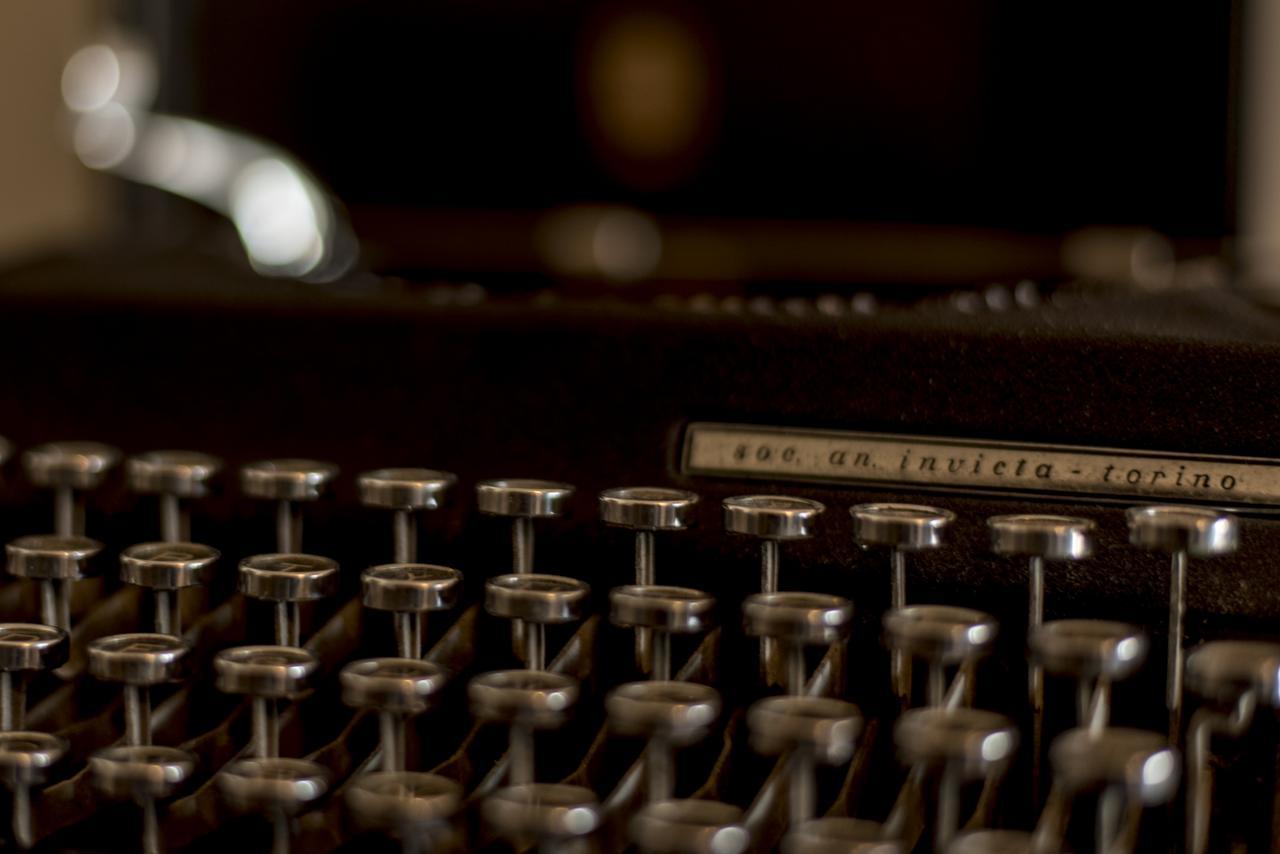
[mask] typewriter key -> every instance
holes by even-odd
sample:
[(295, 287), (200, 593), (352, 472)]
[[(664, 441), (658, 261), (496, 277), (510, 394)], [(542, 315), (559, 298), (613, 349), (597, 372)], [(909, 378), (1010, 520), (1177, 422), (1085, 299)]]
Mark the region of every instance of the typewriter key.
[(121, 454), (118, 449), (101, 443), (85, 441), (65, 441), (45, 444), (30, 449), (23, 454), (23, 463), (29, 479), (37, 487), (53, 490), (55, 505), (55, 532), (62, 537), (82, 536), (85, 529), (84, 492), (98, 488), (110, 470), (119, 462)]
[(15, 844), (22, 849), (30, 848), (34, 843), (30, 794), (32, 787), (41, 785), (46, 781), (49, 768), (57, 764), (68, 750), (68, 741), (58, 736), (42, 732), (24, 731), (0, 732), (0, 776), (12, 794), (12, 825)]
[(508, 779), (512, 785), (531, 783), (535, 777), (534, 731), (557, 729), (565, 724), (579, 697), (579, 687), (577, 681), (568, 676), (543, 671), (511, 670), (490, 672), (474, 677), (468, 685), (468, 697), (473, 714), (481, 720), (506, 724), (510, 727), (509, 770)]
[(183, 588), (205, 585), (221, 555), (218, 551), (208, 546), (193, 543), (169, 541), (134, 545), (120, 553), (121, 580), (126, 583), (148, 588), (153, 591), (155, 632), (181, 637), (182, 627), (180, 593)]
[[(601, 519), (608, 525), (635, 530), (635, 585), (640, 586), (656, 585), (655, 554), (655, 532), (685, 530), (691, 523), (692, 512), (698, 501), (698, 496), (690, 491), (658, 487), (625, 487), (606, 490), (599, 494), (599, 508)], [(642, 672), (650, 672), (650, 629), (642, 625), (636, 625), (636, 648), (637, 664)]]
[(273, 602), (276, 606), (275, 627), (276, 645), (301, 646), (301, 622), (300, 603), (330, 597), (337, 591), (339, 566), (334, 560), (318, 556), (303, 554), (268, 554), (249, 557), (240, 562), (239, 590), (248, 597)]
[(69, 635), (63, 630), (49, 625), (15, 623), (2, 623), (0, 627), (0, 730), (7, 731), (23, 729), (26, 709), (26, 681), (30, 673), (57, 668), (67, 661), (69, 653)]
[(1192, 716), (1188, 734), (1188, 778), (1187, 783), (1188, 819), (1186, 851), (1200, 854), (1209, 850), (1209, 820), (1211, 815), (1213, 774), (1209, 759), (1212, 739), (1216, 735), (1237, 738), (1245, 734), (1252, 723), (1259, 704), (1272, 709), (1280, 707), (1280, 644), (1242, 641), (1214, 641), (1201, 646), (1188, 655), (1186, 676), (1189, 689), (1210, 702)]
[(901, 842), (884, 838), (885, 829), (879, 822), (843, 817), (824, 817), (805, 822), (791, 829), (783, 839), (782, 854), (904, 854)]
[(82, 536), (34, 535), (19, 538), (7, 544), (7, 570), (11, 575), (40, 581), (41, 591), (41, 622), (71, 632), (71, 583), (87, 576), (91, 559), (101, 551), (102, 543)]
[(585, 787), (561, 784), (530, 783), (510, 786), (499, 790), (485, 799), (481, 809), (484, 822), (495, 834), (519, 851), (531, 846), (548, 853), (575, 850), (568, 847), (575, 841), (587, 839), (601, 826), (602, 816), (594, 791)]
[(1143, 808), (1167, 803), (1176, 795), (1179, 787), (1180, 763), (1178, 753), (1163, 736), (1147, 731), (1109, 727), (1099, 733), (1077, 728), (1060, 735), (1051, 745), (1050, 756), (1054, 774), (1054, 785), (1037, 831), (1038, 841), (1060, 846), (1073, 800), (1083, 792), (1098, 792), (1097, 823), (1097, 851), (1132, 851)]
[(850, 634), (853, 617), (853, 604), (845, 598), (823, 594), (796, 592), (754, 594), (746, 599), (743, 606), (744, 626), (748, 634), (774, 639), (782, 653), (784, 684), (788, 693), (795, 695), (803, 694), (808, 676), (804, 658), (805, 646), (844, 644)]
[(296, 553), (302, 551), (302, 513), (298, 502), (315, 501), (326, 493), (339, 472), (338, 467), (330, 463), (301, 459), (284, 459), (258, 462), (244, 466), (240, 471), (242, 490), (251, 497), (278, 502), (277, 519), (277, 551), (284, 553)]
[[(997, 623), (988, 615), (970, 609), (939, 605), (919, 605), (891, 611), (883, 619), (890, 650), (901, 652), (904, 658), (917, 657), (924, 659), (928, 665), (927, 704), (931, 706), (958, 705), (972, 690), (973, 672), (976, 662), (991, 651), (997, 632)], [(958, 675), (949, 688), (945, 683), (945, 667), (959, 665)]]
[[(987, 520), (993, 552), (999, 555), (1028, 558), (1029, 585), (1028, 633), (1033, 635), (1043, 622), (1045, 561), (1079, 561), (1092, 555), (1095, 524), (1089, 520), (1063, 516), (1028, 514), (993, 516)], [(1033, 659), (1029, 674), (1029, 693), (1033, 714), (1037, 758), (1044, 717), (1044, 694), (1043, 671)]]
[(1098, 731), (1108, 726), (1110, 714), (1110, 690), (1113, 683), (1127, 679), (1138, 671), (1144, 662), (1148, 649), (1148, 639), (1141, 630), (1124, 623), (1087, 619), (1069, 619), (1045, 622), (1029, 638), (1031, 657), (1037, 665), (1050, 673), (1072, 677), (1077, 683), (1077, 725)]
[(908, 710), (899, 718), (894, 731), (895, 744), (907, 765), (940, 772), (934, 851), (945, 851), (960, 826), (960, 787), (966, 780), (981, 780), (991, 783), (1003, 776), (1011, 761), (1018, 743), (1018, 733), (1013, 724), (1001, 715), (974, 709), (927, 708)]
[(649, 681), (624, 684), (611, 691), (606, 699), (606, 709), (611, 729), (623, 735), (649, 739), (645, 750), (647, 799), (649, 803), (668, 800), (673, 796), (675, 785), (674, 751), (678, 748), (688, 746), (705, 738), (720, 715), (721, 703), (720, 695), (712, 687), (690, 682)]
[(1202, 558), (1233, 553), (1239, 545), (1239, 524), (1234, 516), (1206, 508), (1159, 505), (1131, 508), (1126, 513), (1132, 544), (1150, 550), (1165, 552), (1171, 554), (1171, 570), (1166, 704), (1169, 712), (1170, 740), (1176, 744), (1180, 740), (1183, 669), (1184, 665), (1182, 649), (1184, 627), (1186, 574), (1188, 557)]
[(610, 590), (611, 620), (615, 625), (636, 627), (637, 631), (644, 629), (652, 634), (652, 666), (648, 674), (655, 680), (664, 681), (672, 678), (671, 634), (694, 634), (708, 631), (713, 624), (715, 601), (709, 594), (688, 588), (658, 586), (626, 585)]
[(313, 654), (303, 649), (290, 646), (247, 646), (224, 650), (218, 653), (214, 660), (218, 689), (226, 693), (241, 694), (252, 697), (252, 751), (259, 758), (277, 757), (279, 750), (279, 700), (297, 698), (309, 689), (311, 680), (319, 668), (319, 662)]
[(452, 609), (457, 603), (462, 591), (462, 574), (455, 569), (430, 564), (386, 564), (366, 569), (362, 574), (363, 603), (366, 607), (394, 612), (398, 654), (405, 658), (421, 658), (426, 628), (426, 614), (431, 611)]
[(235, 810), (265, 815), (273, 824), (273, 854), (287, 854), (291, 846), (292, 822), (295, 817), (313, 807), (326, 795), (330, 787), (330, 774), (323, 766), (307, 760), (275, 758), (238, 760), (227, 766), (217, 777), (219, 788), (228, 804)]
[(417, 561), (418, 523), (415, 513), (438, 509), (457, 480), (456, 475), (446, 472), (420, 468), (386, 468), (360, 474), (357, 481), (361, 503), (366, 506), (393, 510), (393, 560), (400, 565)]
[(156, 807), (156, 802), (173, 796), (193, 773), (196, 765), (196, 757), (188, 751), (171, 747), (145, 746), (116, 746), (99, 751), (90, 757), (89, 765), (96, 786), (111, 798), (133, 798), (143, 813), (141, 851), (145, 854), (159, 854), (163, 849)]
[(738, 807), (716, 801), (696, 799), (666, 800), (646, 805), (630, 820), (630, 838), (642, 854), (744, 854), (750, 846), (750, 835), (742, 824), (743, 814)]
[(1033, 835), (1022, 831), (1010, 830), (978, 830), (959, 834), (947, 850), (947, 854), (1037, 854)]
[[(892, 611), (906, 608), (906, 556), (908, 552), (939, 548), (943, 544), (946, 531), (956, 517), (951, 511), (929, 506), (888, 503), (871, 503), (852, 506), (850, 512), (854, 525), (854, 542), (865, 548), (885, 548), (889, 550), (891, 565), (890, 587)], [(891, 679), (900, 702), (905, 707), (910, 704), (911, 692), (910, 662), (901, 651), (893, 650), (891, 656)]]
[[(748, 495), (727, 498), (722, 502), (724, 526), (729, 533), (755, 537), (760, 540), (761, 556), (761, 574), (760, 593), (773, 593), (779, 590), (780, 564), (780, 545), (782, 541), (810, 539), (817, 517), (825, 511), (825, 506), (814, 500), (778, 495)], [(781, 662), (771, 637), (761, 638), (760, 649), (761, 672), (766, 684), (775, 684), (781, 681)]]
[(813, 818), (816, 806), (815, 764), (842, 765), (853, 757), (857, 741), (862, 729), (862, 719), (858, 708), (851, 703), (831, 698), (808, 696), (775, 696), (758, 701), (748, 711), (748, 721), (753, 749), (765, 756), (774, 756), (789, 752), (790, 793), (789, 826), (794, 827)]
[(490, 579), (486, 584), (485, 608), (489, 614), (520, 621), (525, 633), (526, 666), (532, 670), (545, 670), (548, 657), (545, 640), (547, 625), (579, 621), (590, 590), (588, 585), (578, 580), (559, 576), (539, 574), (509, 574)]
[(126, 472), (130, 489), (137, 493), (158, 495), (160, 515), (160, 539), (166, 542), (189, 542), (191, 538), (189, 510), (182, 501), (208, 496), (210, 481), (222, 470), (222, 460), (196, 451), (164, 450), (135, 455), (126, 461)]
[(133, 633), (109, 636), (93, 640), (88, 647), (88, 669), (91, 674), (100, 680), (124, 683), (125, 740), (128, 745), (142, 746), (151, 744), (151, 709), (149, 691), (151, 686), (176, 680), (180, 676), (184, 658), (191, 648), (187, 643), (178, 638), (166, 634)]
[(447, 672), (439, 665), (418, 659), (383, 658), (357, 661), (344, 667), (340, 675), (344, 702), (348, 705), (377, 711), (380, 718), (382, 756), (380, 770), (389, 772), (406, 770), (406, 719), (426, 712), (447, 680)]
[(440, 850), (453, 850), (446, 844), (451, 832), (450, 823), (461, 809), (464, 792), (457, 782), (438, 775), (418, 772), (378, 772), (360, 774), (346, 790), (346, 802), (352, 818), (363, 828), (389, 834), (401, 841), (403, 854)]
[[(553, 518), (563, 516), (574, 493), (574, 487), (568, 484), (532, 479), (503, 479), (483, 481), (476, 485), (477, 508), (483, 514), (509, 517), (512, 521), (512, 574), (528, 574), (534, 572), (534, 520), (540, 518)], [(513, 649), (520, 660), (529, 660), (529, 652), (525, 647), (529, 635), (522, 622), (517, 619), (512, 622), (512, 637)]]
[(568, 484), (532, 479), (485, 480), (477, 484), (477, 506), (481, 513), (512, 518), (513, 529), (513, 573), (532, 573), (534, 569), (534, 544), (533, 523), (534, 519), (559, 517), (563, 515), (575, 488)]

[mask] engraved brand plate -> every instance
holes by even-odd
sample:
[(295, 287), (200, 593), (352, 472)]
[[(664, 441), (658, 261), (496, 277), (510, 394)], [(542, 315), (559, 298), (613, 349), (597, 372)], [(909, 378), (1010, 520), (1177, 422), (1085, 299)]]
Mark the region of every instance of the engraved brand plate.
[(916, 489), (1088, 498), (1099, 500), (1141, 499), (1174, 502), (1197, 501), (1216, 505), (1280, 509), (1280, 460), (1239, 457), (1147, 452), (1133, 450), (967, 440), (887, 434), (762, 427), (704, 422), (691, 424), (686, 432), (682, 466), (686, 474), (881, 486), (904, 486)]

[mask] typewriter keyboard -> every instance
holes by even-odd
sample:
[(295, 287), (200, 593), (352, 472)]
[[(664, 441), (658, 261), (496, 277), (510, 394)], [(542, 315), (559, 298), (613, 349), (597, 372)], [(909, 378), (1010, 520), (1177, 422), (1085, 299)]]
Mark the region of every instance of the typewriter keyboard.
[[(95, 442), (63, 442), (0, 453), (30, 499), (18, 518), (30, 528), (6, 544), (8, 577), (0, 592), (0, 769), (8, 844), (45, 851), (445, 851), (488, 850), (689, 852), (986, 852), (1266, 849), (1272, 834), (1280, 646), (1254, 638), (1185, 641), (1187, 589), (1242, 547), (1237, 517), (1202, 507), (1150, 506), (1105, 511), (1106, 521), (1040, 512), (972, 519), (945, 506), (890, 502), (835, 505), (798, 494), (740, 494), (710, 501), (682, 488), (628, 485), (584, 497), (567, 483), (515, 478), (465, 484), (447, 471), (395, 467), (352, 475), (322, 461), (282, 459), (231, 466), (203, 453), (167, 451), (130, 456)], [(1154, 552), (1167, 568), (1168, 623), (1123, 622), (1056, 595), (1056, 578), (1080, 574), (1105, 540), (1107, 548)], [(983, 557), (1007, 568), (1005, 591), (1026, 622), (965, 602), (937, 600), (916, 573), (921, 560), (971, 560), (953, 532), (981, 528)], [(572, 509), (602, 533), (613, 567), (568, 560), (562, 517)], [(789, 572), (794, 553), (851, 530), (855, 566)], [(745, 557), (731, 580), (698, 573), (677, 544), (694, 540)], [(130, 497), (102, 511), (101, 497), (111, 490)], [(239, 514), (207, 513), (212, 501), (235, 504)]]

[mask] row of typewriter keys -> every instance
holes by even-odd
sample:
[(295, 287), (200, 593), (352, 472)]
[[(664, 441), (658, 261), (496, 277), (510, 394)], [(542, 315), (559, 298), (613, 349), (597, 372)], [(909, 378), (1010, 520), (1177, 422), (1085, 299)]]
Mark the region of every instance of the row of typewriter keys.
[[(928, 768), (943, 774), (935, 824), (939, 851), (951, 843), (959, 823), (957, 787), (966, 774), (998, 775), (1007, 764), (1018, 734), (1001, 716), (964, 708), (978, 659), (989, 650), (997, 628), (990, 617), (969, 609), (906, 605), (906, 557), (910, 552), (940, 546), (952, 513), (915, 505), (875, 504), (851, 508), (859, 543), (889, 550), (892, 610), (885, 616), (894, 691), (908, 708), (913, 658), (928, 663), (927, 708), (903, 712), (895, 732), (901, 753), (913, 768), (902, 798)], [(578, 619), (588, 591), (580, 580), (533, 574), (533, 519), (560, 515), (573, 488), (562, 484), (510, 480), (479, 484), (479, 509), (513, 519), (513, 574), (489, 580), (486, 610), (512, 620), (516, 648), (529, 669), (483, 674), (468, 690), (476, 717), (510, 727), (509, 786), (485, 802), (484, 814), (500, 832), (559, 837), (571, 829), (549, 824), (552, 816), (579, 815), (573, 836), (600, 822), (594, 792), (534, 783), (533, 732), (563, 722), (578, 693), (572, 679), (546, 671), (546, 625)], [(761, 592), (743, 604), (746, 629), (761, 636), (764, 677), (789, 693), (757, 704), (748, 718), (761, 752), (790, 755), (793, 839), (894, 836), (903, 820), (897, 808), (883, 826), (813, 817), (812, 764), (848, 761), (860, 726), (856, 707), (831, 698), (806, 696), (805, 645), (842, 645), (852, 620), (852, 604), (838, 597), (778, 591), (780, 543), (810, 536), (822, 504), (779, 496), (743, 496), (723, 502), (726, 529), (761, 540)], [(710, 823), (747, 844), (737, 809), (722, 804), (671, 802), (673, 749), (706, 734), (719, 713), (719, 697), (708, 686), (671, 682), (670, 634), (706, 631), (715, 600), (700, 591), (655, 585), (654, 534), (684, 528), (697, 496), (678, 490), (629, 487), (600, 495), (602, 520), (636, 531), (636, 583), (611, 592), (612, 621), (635, 628), (637, 661), (655, 681), (619, 687), (607, 700), (610, 719), (621, 733), (644, 736), (650, 806), (634, 822), (637, 844), (657, 849), (688, 825)], [(445, 472), (390, 468), (360, 476), (362, 503), (392, 510), (396, 564), (371, 568), (363, 574), (365, 605), (395, 613), (398, 658), (355, 662), (341, 676), (345, 702), (378, 711), (383, 724), (380, 769), (351, 789), (352, 805), (408, 840), (426, 831), (401, 827), (409, 815), (445, 820), (462, 802), (452, 781), (404, 771), (404, 719), (426, 710), (448, 674), (421, 658), (424, 615), (453, 606), (462, 580), (456, 570), (416, 563), (416, 513), (437, 508), (455, 479)], [(293, 460), (247, 465), (240, 478), (247, 494), (278, 502), (278, 554), (247, 558), (239, 566), (242, 593), (276, 603), (276, 646), (227, 649), (215, 661), (221, 689), (253, 696), (253, 758), (224, 768), (219, 780), (233, 804), (270, 813), (287, 837), (287, 819), (326, 789), (326, 771), (313, 763), (278, 758), (276, 705), (302, 691), (319, 665), (301, 646), (299, 606), (336, 590), (337, 563), (301, 552), (301, 503), (319, 497), (338, 472), (332, 465)], [(1159, 793), (1127, 791), (1101, 757), (1144, 756), (1138, 767), (1177, 761), (1159, 736), (1107, 728), (1110, 683), (1134, 672), (1145, 657), (1146, 637), (1133, 627), (1090, 620), (1043, 621), (1043, 563), (1090, 555), (1093, 523), (1065, 517), (1022, 515), (991, 518), (993, 550), (1029, 561), (1030, 693), (1039, 756), (1045, 670), (1077, 679), (1081, 728), (1054, 742), (1055, 784), (1035, 838), (1042, 844), (1062, 823), (1070, 793), (1102, 780), (1119, 793), (1099, 810), (1100, 840), (1121, 840), (1130, 829), (1117, 819), (1125, 798), (1154, 804)], [(154, 802), (169, 795), (195, 766), (181, 750), (150, 746), (148, 686), (174, 678), (184, 653), (176, 591), (200, 582), (219, 557), (215, 549), (190, 543), (186, 499), (202, 496), (220, 464), (202, 454), (164, 452), (131, 458), (128, 478), (135, 489), (160, 495), (163, 542), (134, 546), (121, 554), (122, 578), (155, 591), (156, 632), (100, 638), (88, 647), (91, 674), (124, 684), (127, 744), (96, 754), (91, 765), (105, 791), (134, 795), (144, 810), (144, 846), (158, 850)], [(34, 483), (54, 489), (58, 536), (21, 538), (8, 546), (10, 573), (41, 581), (43, 624), (0, 627), (0, 720), (14, 747), (49, 758), (63, 749), (53, 736), (21, 732), (23, 671), (59, 665), (66, 658), (70, 586), (100, 546), (83, 536), (83, 491), (94, 486), (119, 457), (106, 447), (64, 442), (28, 451), (24, 461)], [(1190, 837), (1194, 850), (1204, 850), (1208, 807), (1206, 732), (1238, 732), (1255, 704), (1275, 697), (1277, 650), (1270, 645), (1215, 643), (1190, 656), (1191, 688), (1231, 712), (1199, 715), (1192, 725)], [(1187, 558), (1227, 553), (1238, 543), (1233, 517), (1195, 508), (1147, 507), (1129, 512), (1133, 543), (1172, 554), (1169, 708), (1175, 741), (1182, 694), (1181, 604)], [(15, 836), (24, 840), (23, 789), (39, 782), (39, 770), (15, 780)], [(977, 756), (952, 755), (958, 744), (982, 744)], [(1147, 772), (1144, 786), (1167, 778)]]

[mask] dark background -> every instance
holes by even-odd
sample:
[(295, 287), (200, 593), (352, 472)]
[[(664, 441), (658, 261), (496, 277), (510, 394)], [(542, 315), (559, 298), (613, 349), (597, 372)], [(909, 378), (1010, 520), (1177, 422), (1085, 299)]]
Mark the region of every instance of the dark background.
[[(1173, 235), (1216, 236), (1234, 230), (1234, 37), (1242, 25), (1239, 3), (1058, 2), (903, 0), (891, 3), (806, 2), (745, 4), (725, 0), (691, 3), (500, 2), (496, 0), (223, 3), (182, 0), (162, 14), (135, 7), (134, 18), (165, 32), (169, 70), (160, 106), (246, 128), (288, 146), (319, 172), (348, 204), (442, 209), (525, 210), (578, 201), (625, 202), (659, 214), (969, 224), (1051, 234), (1092, 223), (1141, 223)], [(588, 93), (600, 70), (591, 57), (606, 35), (639, 13), (684, 37), (685, 55), (705, 86), (695, 139), (664, 159), (628, 158), (600, 136)]]

